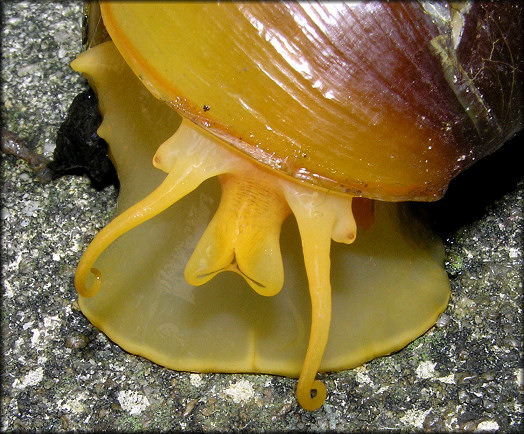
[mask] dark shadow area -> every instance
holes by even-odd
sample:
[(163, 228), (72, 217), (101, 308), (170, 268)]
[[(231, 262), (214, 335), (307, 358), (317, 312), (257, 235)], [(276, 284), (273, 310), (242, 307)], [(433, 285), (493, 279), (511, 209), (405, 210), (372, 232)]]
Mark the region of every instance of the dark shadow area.
[(108, 155), (108, 145), (96, 132), (102, 121), (98, 106), (98, 100), (94, 91), (90, 88), (75, 97), (69, 109), (67, 117), (61, 125), (57, 133), (57, 139), (52, 161), (46, 165), (47, 175), (51, 180), (66, 175), (80, 175), (85, 174), (90, 178), (93, 188), (100, 190), (111, 184), (118, 187), (118, 179), (116, 171)]
[(101, 190), (110, 185), (119, 188), (119, 180), (114, 166), (109, 156), (108, 145), (96, 132), (102, 121), (95, 92), (90, 88), (76, 95), (64, 120), (57, 131), (55, 147), (52, 160), (34, 151), (35, 145), (27, 142), (16, 134), (2, 127), (1, 148), (2, 153), (26, 161), (34, 172), (37, 180), (44, 184), (66, 175), (88, 176), (93, 188)]
[(524, 137), (523, 129), (510, 140), (503, 145), (500, 149), (478, 161), (451, 181), (448, 190), (443, 198), (437, 202), (420, 203), (414, 204), (415, 211), (420, 213), (431, 224), (441, 237), (446, 238), (450, 236), (464, 225), (479, 219), (484, 215), (488, 206), (516, 188), (517, 184), (524, 179), (524, 161), (522, 157), (524, 148), (522, 144)]

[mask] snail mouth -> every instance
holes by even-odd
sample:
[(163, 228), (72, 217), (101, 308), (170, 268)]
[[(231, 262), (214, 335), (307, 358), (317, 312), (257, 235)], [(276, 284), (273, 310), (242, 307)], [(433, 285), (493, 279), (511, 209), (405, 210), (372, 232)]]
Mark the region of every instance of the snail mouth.
[[(297, 398), (304, 409), (313, 410), (320, 407), (326, 398), (326, 387), (315, 378), (321, 366), (330, 333), (332, 308), (349, 318), (346, 308), (331, 304), (331, 257), (332, 241), (351, 245), (356, 239), (356, 225), (353, 210), (364, 227), (373, 225), (373, 202), (308, 187), (281, 177), (229, 150), (227, 145), (188, 120), (182, 120), (141, 86), (120, 57), (111, 41), (99, 45), (80, 55), (72, 66), (86, 75), (98, 93), (103, 122), (97, 133), (110, 143), (117, 125), (124, 125), (133, 132), (111, 148), (121, 180), (118, 215), (98, 233), (81, 258), (75, 277), (75, 285), (80, 296), (80, 306), (89, 319), (127, 350), (178, 370), (241, 372), (269, 372), (284, 375), (299, 375)], [(157, 300), (146, 325), (138, 325), (135, 312), (116, 333), (116, 318), (121, 316), (122, 294), (126, 297), (126, 306), (142, 315), (149, 289), (142, 276), (147, 264), (164, 261), (161, 253), (155, 253), (153, 259), (147, 259), (145, 251), (154, 252), (156, 240), (149, 234), (148, 220), (168, 214), (187, 196), (197, 194), (211, 177), (219, 179), (221, 192), (220, 203), (206, 229), (190, 245), (195, 246), (183, 270), (185, 281), (194, 287), (209, 284), (235, 272), (263, 299), (287, 303), (284, 315), (267, 302), (264, 313), (272, 320), (256, 322), (257, 327), (242, 333), (251, 337), (245, 346), (252, 359), (239, 361), (231, 350), (224, 350), (224, 361), (216, 364), (200, 363), (190, 348), (188, 358), (171, 361), (177, 348), (187, 351), (188, 340), (175, 323), (186, 321), (199, 326), (202, 320), (179, 312), (175, 320), (157, 320), (156, 312), (166, 310), (172, 318), (174, 309)], [(333, 365), (338, 369), (353, 367), (371, 358), (399, 349), (428, 328), (447, 304), (449, 286), (447, 282), (438, 286), (437, 296), (427, 296), (417, 287), (417, 300), (430, 305), (419, 320), (419, 310), (409, 307), (409, 314), (401, 317), (399, 337), (384, 337), (384, 349), (376, 350), (367, 333), (363, 338), (362, 350), (352, 352), (351, 357), (333, 357)], [(309, 341), (302, 329), (308, 325), (297, 312), (309, 312), (307, 306), (296, 307), (304, 298), (301, 292), (283, 290), (284, 270), (280, 242), (282, 225), (292, 214), (297, 223), (306, 275), (310, 298)], [(222, 318), (230, 313), (213, 311), (213, 305), (224, 293), (251, 299), (253, 291), (233, 290), (227, 284), (219, 287), (205, 311)], [(275, 333), (269, 329), (283, 327), (293, 331), (278, 341), (268, 363), (255, 353), (262, 351), (254, 343), (253, 335), (259, 334), (257, 342), (266, 352)], [(127, 247), (138, 251), (132, 254), (119, 247), (129, 231), (142, 233), (140, 240), (152, 245)], [(147, 174), (155, 179), (153, 191), (141, 187), (142, 158), (147, 158), (159, 170), (147, 169)], [(163, 285), (162, 276), (154, 276), (160, 283), (156, 297), (172, 300), (173, 283)], [(393, 291), (388, 287), (383, 293), (386, 305), (392, 301), (404, 306), (407, 296), (388, 298)], [(164, 335), (180, 345), (162, 355), (159, 343), (165, 341)], [(359, 313), (358, 323), (371, 323), (371, 328), (377, 328), (371, 312)], [(155, 100), (149, 108), (132, 108), (135, 101), (124, 98)], [(412, 321), (414, 317), (420, 324), (415, 332), (406, 332), (404, 323)], [(155, 154), (143, 151), (143, 144), (162, 143)], [(241, 304), (233, 312), (242, 322), (249, 316)], [(375, 296), (365, 286), (357, 297), (370, 297), (370, 304), (375, 305)], [(374, 280), (379, 270), (362, 261), (358, 267), (368, 269)], [(225, 329), (238, 324), (229, 320), (213, 336), (226, 334)], [(384, 322), (388, 335), (392, 320), (386, 315), (379, 316), (379, 322)], [(145, 344), (145, 329), (152, 329), (154, 344)], [(108, 266), (101, 257), (106, 249), (114, 249)], [(209, 353), (223, 350), (218, 343), (208, 341)], [(386, 226), (381, 229), (379, 238), (389, 237), (391, 230)], [(139, 95), (132, 94), (127, 87), (133, 79)], [(191, 300), (191, 296), (177, 294), (176, 303)], [(410, 273), (402, 269), (402, 282), (413, 279)], [(176, 220), (163, 219), (164, 227), (178, 224)], [(112, 295), (114, 281), (125, 282), (117, 284), (119, 295)], [(293, 360), (286, 367), (281, 366), (285, 357)], [(190, 211), (196, 220), (201, 213), (198, 209)], [(134, 256), (132, 265), (122, 264), (130, 256)], [(349, 330), (339, 334), (347, 342)], [(138, 118), (135, 124), (128, 121), (134, 114)], [(140, 285), (147, 288), (138, 292), (133, 288)], [(143, 199), (135, 203), (136, 191)], [(156, 236), (164, 236), (162, 231), (155, 230)], [(175, 248), (177, 259), (183, 254)], [(176, 237), (188, 235), (181, 230)], [(180, 241), (166, 235), (170, 242)], [(408, 246), (408, 250), (418, 253), (417, 249)]]
[(197, 280), (208, 280), (220, 273), (226, 271), (232, 271), (237, 273), (243, 277), (253, 287), (258, 287), (262, 292), (266, 287), (265, 285), (255, 280), (242, 271), (239, 266), (235, 256), (228, 266), (222, 268), (195, 276)]

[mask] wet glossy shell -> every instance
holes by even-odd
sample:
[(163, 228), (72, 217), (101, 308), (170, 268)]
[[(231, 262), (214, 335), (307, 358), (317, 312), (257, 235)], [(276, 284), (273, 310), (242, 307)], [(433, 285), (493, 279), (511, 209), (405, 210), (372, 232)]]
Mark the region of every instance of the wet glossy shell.
[(165, 101), (182, 114), (208, 129), (234, 147), (265, 165), (286, 175), (331, 189), (383, 200), (435, 200), (443, 194), (451, 178), (478, 159), (494, 150), (522, 127), (522, 5), (516, 2), (486, 3), (451, 7), (443, 2), (430, 6), (415, 2), (327, 4), (269, 3), (229, 3), (221, 4), (164, 2), (160, 3), (115, 2), (101, 4), (104, 22), (114, 42), (130, 66), (152, 93)]

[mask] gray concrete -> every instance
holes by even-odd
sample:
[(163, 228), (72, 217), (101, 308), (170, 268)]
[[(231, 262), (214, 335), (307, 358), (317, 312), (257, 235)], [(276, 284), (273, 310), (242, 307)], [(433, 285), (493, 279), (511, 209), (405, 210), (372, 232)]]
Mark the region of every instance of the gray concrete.
[[(336, 431), (391, 430), (517, 430), (522, 423), (523, 372), (522, 365), (522, 273), (523, 183), (515, 184), (509, 193), (491, 203), (482, 217), (458, 229), (447, 242), (447, 267), (453, 285), (450, 307), (431, 331), (395, 355), (380, 358), (354, 370), (321, 375), (329, 391), (327, 401), (321, 409), (311, 413), (300, 409), (294, 396), (296, 380), (264, 375), (189, 374), (170, 371), (139, 357), (125, 353), (92, 326), (78, 309), (72, 277), (79, 257), (96, 232), (110, 219), (115, 202), (116, 190), (94, 191), (85, 178), (68, 177), (41, 186), (26, 163), (8, 156), (2, 159), (3, 190), (2, 227), (2, 342), (3, 346), (1, 430), (8, 431), (21, 429), (42, 430), (244, 430), (263, 431), (286, 430)], [(2, 115), (8, 128), (41, 153), (52, 154), (57, 128), (75, 94), (84, 88), (84, 81), (67, 66), (80, 50), (81, 3), (4, 2), (2, 84), (3, 100)]]

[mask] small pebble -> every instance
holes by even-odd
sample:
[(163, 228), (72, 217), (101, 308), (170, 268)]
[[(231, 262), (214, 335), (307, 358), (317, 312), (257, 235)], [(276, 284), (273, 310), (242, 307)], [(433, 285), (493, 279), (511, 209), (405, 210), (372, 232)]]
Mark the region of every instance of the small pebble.
[(458, 395), (458, 399), (459, 403), (465, 403), (469, 401), (469, 397), (468, 393), (464, 390), (459, 390)]
[(66, 347), (74, 349), (81, 349), (86, 347), (88, 343), (88, 339), (85, 335), (77, 334), (79, 335), (75, 335), (67, 337), (66, 342)]
[(483, 406), (485, 410), (489, 411), (493, 411), (496, 407), (495, 403), (492, 401), (488, 399), (484, 399), (483, 402)]
[(484, 380), (489, 381), (493, 381), (495, 379), (495, 375), (493, 371), (486, 371), (488, 372), (484, 372), (481, 376)]
[(439, 315), (439, 316), (436, 323), (436, 326), (440, 328), (440, 327), (444, 327), (448, 325), (450, 321), (450, 316), (444, 313), (443, 313)]
[(198, 401), (198, 399), (193, 399), (189, 401), (186, 406), (183, 413), (183, 417), (185, 418), (191, 414), (195, 406)]
[(462, 372), (460, 373), (456, 373), (455, 376), (455, 380), (456, 384), (462, 384), (468, 382), (477, 377), (476, 375), (466, 372)]
[(474, 431), (476, 428), (478, 423), (475, 421), (469, 421), (465, 423), (462, 428), (465, 431)]

